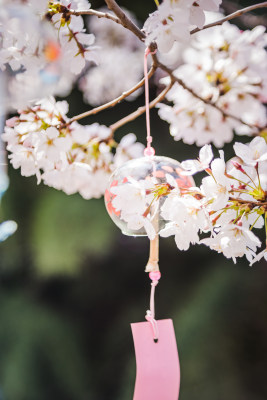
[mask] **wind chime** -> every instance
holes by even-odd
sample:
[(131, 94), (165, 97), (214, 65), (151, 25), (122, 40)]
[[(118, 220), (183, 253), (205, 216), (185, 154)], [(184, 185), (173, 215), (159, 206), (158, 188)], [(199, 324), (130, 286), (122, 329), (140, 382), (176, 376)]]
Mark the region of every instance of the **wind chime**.
[[(148, 236), (150, 240), (150, 256), (145, 270), (149, 275), (151, 282), (150, 308), (146, 313), (146, 322), (132, 323), (131, 327), (134, 341), (136, 360), (136, 380), (133, 400), (177, 400), (179, 396), (180, 380), (180, 369), (178, 353), (173, 323), (171, 319), (155, 320), (155, 289), (161, 277), (158, 263), (159, 259), (159, 233), (165, 226), (167, 222), (164, 218), (164, 204), (168, 195), (175, 195), (175, 190), (185, 190), (195, 185), (193, 179), (182, 174), (183, 169), (178, 161), (167, 157), (155, 156), (155, 149), (151, 146), (152, 138), (150, 131), (149, 102), (149, 95), (147, 65), (147, 58), (150, 52), (146, 48), (144, 59), (145, 92), (147, 137), (147, 146), (144, 151), (144, 157), (126, 162), (112, 174), (105, 196), (105, 200), (107, 211), (114, 222), (126, 236)], [(131, 196), (131, 203), (128, 208), (127, 200)]]

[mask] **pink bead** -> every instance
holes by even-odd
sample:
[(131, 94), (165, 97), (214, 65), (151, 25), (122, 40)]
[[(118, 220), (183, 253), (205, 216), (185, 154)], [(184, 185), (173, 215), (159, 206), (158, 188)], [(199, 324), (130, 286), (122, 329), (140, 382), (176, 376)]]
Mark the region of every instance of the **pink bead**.
[(149, 274), (149, 276), (152, 281), (158, 281), (161, 277), (161, 275), (160, 271), (151, 271)]
[(144, 155), (147, 156), (153, 156), (155, 155), (155, 151), (153, 147), (147, 147), (144, 151)]

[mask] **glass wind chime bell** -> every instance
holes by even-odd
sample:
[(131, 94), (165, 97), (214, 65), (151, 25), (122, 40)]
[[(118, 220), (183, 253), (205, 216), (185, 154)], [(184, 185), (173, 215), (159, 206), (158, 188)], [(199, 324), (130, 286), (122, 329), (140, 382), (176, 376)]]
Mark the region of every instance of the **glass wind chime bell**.
[(147, 146), (144, 152), (144, 157), (126, 162), (113, 173), (110, 179), (108, 188), (105, 193), (105, 204), (110, 217), (121, 230), (123, 234), (131, 236), (147, 236), (150, 240), (150, 255), (146, 270), (149, 274), (151, 282), (150, 308), (146, 314), (147, 322), (135, 323), (131, 324), (135, 348), (137, 368), (137, 372), (134, 395), (134, 400), (177, 400), (179, 395), (180, 377), (180, 370), (178, 354), (172, 319), (156, 320), (154, 301), (155, 289), (161, 276), (158, 263), (158, 255), (159, 245), (158, 240), (160, 231), (164, 228), (168, 221), (164, 217), (164, 207), (167, 197), (174, 195), (193, 186), (194, 182), (191, 176), (184, 175), (180, 163), (173, 159), (162, 156), (155, 156), (155, 151), (151, 146), (152, 138), (150, 134), (147, 65), (147, 57), (149, 53), (148, 48), (145, 53), (145, 63), (144, 67), (145, 77), (147, 136)]
[[(150, 156), (131, 160), (125, 163), (112, 174), (110, 181), (110, 185), (105, 194), (106, 207), (110, 216), (114, 222), (121, 230), (123, 234), (131, 236), (149, 236), (149, 232), (145, 228), (151, 224), (157, 234), (164, 228), (167, 222), (161, 212), (163, 206), (167, 195), (177, 188), (189, 188), (194, 184), (191, 176), (182, 175), (183, 170), (179, 162), (170, 158), (162, 156)], [(131, 223), (136, 213), (143, 217), (138, 224)], [(120, 200), (119, 196), (125, 197)], [(132, 196), (132, 201), (128, 201)], [(148, 220), (146, 225), (145, 218)], [(123, 203), (125, 198), (125, 205)]]

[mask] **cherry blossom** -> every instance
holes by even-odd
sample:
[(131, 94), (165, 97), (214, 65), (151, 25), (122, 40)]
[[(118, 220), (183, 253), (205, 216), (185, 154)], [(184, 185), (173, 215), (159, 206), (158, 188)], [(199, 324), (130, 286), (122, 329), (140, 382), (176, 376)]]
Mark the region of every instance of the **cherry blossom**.
[(147, 46), (154, 40), (157, 44), (160, 52), (167, 53), (172, 49), (175, 41), (182, 42), (189, 42), (190, 38), (190, 25), (194, 25), (202, 28), (205, 22), (205, 15), (204, 11), (217, 11), (222, 0), (213, 0), (215, 1), (203, 0), (196, 1), (190, 0), (174, 0), (176, 1), (166, 0), (159, 5), (157, 10), (149, 16), (144, 25), (144, 30), (147, 34), (146, 41)]
[[(52, 98), (41, 100), (38, 105), (21, 111), (20, 116), (8, 120), (2, 139), (7, 142), (7, 149), (10, 153), (9, 158), (14, 168), (20, 168), (22, 176), (29, 176), (36, 175), (38, 183), (42, 181), (47, 185), (70, 194), (78, 192), (86, 199), (94, 197), (98, 198), (102, 196), (105, 191), (110, 175), (120, 163), (135, 157), (140, 157), (143, 151), (143, 145), (136, 143), (136, 138), (134, 134), (126, 135), (118, 145), (111, 137), (110, 129), (97, 123), (83, 126), (76, 122), (69, 124), (67, 115), (68, 107), (67, 101), (57, 102)], [(112, 153), (116, 146), (115, 154)]]
[[(98, 198), (105, 194), (108, 212), (126, 234), (145, 235), (152, 240), (158, 235), (165, 237), (173, 236), (179, 250), (188, 250), (191, 244), (203, 244), (236, 262), (239, 257), (245, 256), (251, 265), (262, 259), (267, 260), (266, 248), (262, 249), (260, 240), (255, 233), (267, 228), (267, 146), (266, 142), (267, 62), (265, 27), (258, 26), (251, 30), (242, 31), (231, 23), (218, 21), (212, 28), (201, 30), (205, 24), (222, 18), (217, 12), (222, 4), (222, 0), (165, 0), (159, 3), (156, 11), (149, 15), (141, 31), (138, 27), (139, 23), (130, 11), (122, 10), (126, 15), (121, 19), (115, 9), (90, 10), (91, 4), (86, 0), (25, 0), (3, 0), (0, 19), (0, 59), (2, 100), (1, 111), (19, 109), (17, 115), (7, 120), (2, 138), (6, 145), (10, 162), (25, 177), (36, 176), (38, 182), (70, 194), (78, 193), (85, 199)], [(116, 130), (143, 112), (144, 107), (108, 127), (93, 120), (85, 126), (79, 122), (85, 116), (91, 116), (117, 103), (123, 98), (134, 100), (142, 91), (144, 45), (159, 49), (153, 58), (154, 83), (169, 87), (152, 102), (151, 106), (157, 105), (160, 118), (168, 122), (174, 140), (202, 146), (197, 160), (186, 160), (181, 163), (161, 157), (147, 159), (141, 158), (122, 179), (114, 178), (122, 165), (129, 160), (142, 157), (145, 146), (138, 142), (134, 133), (124, 135), (119, 142), (116, 138)], [(79, 86), (86, 101), (93, 106), (103, 105), (69, 119), (67, 101), (57, 101), (51, 95), (67, 96), (75, 84)], [(226, 161), (222, 150), (216, 155), (211, 144), (219, 148), (233, 139), (234, 134), (253, 136), (247, 144), (235, 142), (233, 157)], [(0, 224), (0, 242), (17, 228), (11, 220)], [(205, 175), (196, 187), (191, 176), (201, 171)], [(6, 188), (8, 182), (0, 176), (0, 197)], [(139, 162), (146, 164), (145, 168), (140, 168), (141, 177), (135, 174)], [(134, 86), (140, 87), (128, 96), (127, 90)], [(93, 14), (86, 20), (83, 12)]]
[(243, 227), (236, 224), (231, 225), (228, 225), (222, 228), (218, 234), (210, 238), (202, 239), (201, 243), (202, 243), (208, 246), (212, 249), (218, 252), (223, 254), (226, 258), (232, 258), (235, 264), (237, 257), (241, 257), (245, 255), (250, 259), (250, 253), (249, 249), (255, 252), (257, 248), (262, 244), (255, 234), (248, 229)]
[(160, 235), (163, 237), (174, 235), (177, 246), (180, 250), (188, 250), (190, 243), (194, 244), (199, 242), (198, 232), (204, 230), (207, 226), (208, 222), (206, 213), (202, 206), (201, 202), (190, 196), (178, 197), (179, 196), (173, 197), (169, 196), (162, 207), (161, 212), (164, 218), (173, 222), (168, 223), (164, 229), (160, 231)]
[(257, 254), (257, 256), (255, 256), (255, 258), (251, 261), (250, 266), (251, 266), (256, 262), (260, 261), (262, 258), (266, 260), (264, 261), (267, 261), (267, 249), (264, 249), (264, 250)]
[[(265, 49), (267, 38), (263, 27), (258, 27), (251, 31), (241, 32), (237, 27), (227, 22), (221, 26), (217, 26), (195, 34), (188, 47), (183, 51), (183, 64), (174, 71), (174, 75), (181, 79), (194, 91), (208, 102), (202, 101), (184, 89), (177, 82), (165, 97), (173, 103), (173, 107), (163, 104), (159, 105), (159, 113), (160, 117), (170, 123), (170, 131), (177, 141), (181, 139), (186, 143), (196, 142), (200, 146), (212, 142), (218, 147), (222, 147), (224, 143), (232, 141), (234, 133), (250, 135), (254, 134), (253, 126), (264, 129), (267, 123), (266, 110), (263, 104), (267, 97), (266, 84), (266, 77), (267, 55)], [(162, 83), (169, 84), (170, 78), (163, 78)], [(224, 112), (233, 117), (224, 118)], [(210, 102), (215, 104), (216, 108), (211, 106)]]
[[(8, 80), (7, 91), (5, 105), (8, 109), (25, 107), (30, 101), (34, 102), (42, 96), (53, 94), (59, 94), (65, 96), (71, 90), (76, 75), (80, 73), (88, 61), (96, 62), (96, 49), (93, 45), (95, 39), (94, 35), (85, 32), (82, 16), (67, 16), (63, 13), (70, 8), (75, 9), (82, 6), (86, 9), (90, 8), (90, 3), (86, 1), (80, 2), (75, 1), (70, 2), (62, 1), (39, 2), (35, 1), (21, 2), (11, 1), (1, 9), (0, 26), (0, 69), (5, 71), (5, 80)], [(11, 75), (8, 71), (9, 66), (15, 72)]]
[(201, 148), (201, 149), (199, 153), (199, 157), (198, 160), (191, 160), (183, 161), (181, 164), (182, 168), (186, 170), (188, 174), (192, 175), (196, 173), (206, 169), (210, 167), (210, 164), (213, 158), (213, 154), (212, 150), (211, 145), (206, 145)]
[(236, 124), (231, 120), (226, 120), (222, 115), (220, 111), (213, 107), (205, 104), (191, 95), (190, 93), (178, 85), (175, 84), (166, 97), (170, 101), (174, 102), (173, 106), (162, 104), (158, 104), (159, 112), (159, 116), (170, 124), (170, 133), (176, 141), (181, 140), (185, 143), (190, 144), (196, 143), (198, 146), (202, 146), (208, 143), (213, 143), (218, 147), (222, 147), (226, 143), (230, 142), (233, 138), (233, 129)]
[[(111, 187), (110, 191), (114, 196), (112, 200), (112, 205), (116, 211), (120, 211), (120, 216), (122, 220), (126, 221), (127, 225), (127, 228), (137, 231), (144, 227), (150, 239), (154, 239), (156, 233), (151, 221), (154, 214), (152, 210), (147, 213), (146, 212), (149, 208), (154, 198), (154, 196), (151, 190), (154, 186), (152, 181), (142, 180), (137, 181), (131, 177), (126, 177), (126, 181), (119, 185)], [(146, 195), (149, 190), (150, 194)]]
[[(80, 73), (86, 65), (86, 61), (90, 61), (97, 62), (96, 51), (95, 53), (96, 48), (92, 47), (94, 43), (95, 39), (94, 35), (85, 33), (84, 23), (82, 17), (73, 15), (70, 17), (65, 17), (64, 13), (56, 12), (58, 4), (60, 12), (60, 5), (64, 6), (65, 5), (58, 2), (52, 2), (50, 9), (50, 13), (53, 24), (58, 31), (59, 39), (62, 50), (63, 57), (62, 64), (67, 65), (71, 72), (76, 75)], [(72, 7), (76, 9), (79, 3), (75, 2), (71, 3), (67, 2), (67, 9)], [(90, 9), (90, 3), (87, 3), (86, 9)]]
[(258, 163), (267, 160), (267, 145), (265, 140), (261, 137), (256, 137), (247, 145), (245, 145), (241, 143), (235, 143), (234, 148), (236, 155), (242, 159), (246, 164), (255, 166), (257, 162)]
[(172, 2), (168, 0), (160, 4), (157, 11), (150, 15), (144, 25), (144, 29), (147, 34), (146, 43), (148, 46), (152, 41), (156, 41), (160, 52), (164, 53), (170, 51), (175, 41), (188, 42), (190, 38), (189, 27), (190, 7), (193, 1), (180, 1)]
[(151, 189), (153, 187), (150, 181), (142, 180), (138, 181), (128, 176), (127, 182), (121, 185), (112, 187), (110, 192), (116, 195), (112, 202), (115, 209), (121, 211), (124, 215), (138, 213), (142, 214), (145, 212), (146, 208), (152, 200), (153, 196), (151, 193), (149, 197), (146, 196), (146, 191)]
[(204, 10), (205, 11), (218, 11), (219, 7), (222, 2), (222, 0), (196, 0), (192, 5), (190, 11), (190, 22), (192, 25), (196, 25), (197, 27), (201, 28), (204, 26), (206, 18)]
[(216, 211), (225, 207), (228, 201), (229, 197), (229, 191), (231, 188), (231, 183), (229, 179), (225, 175), (225, 162), (221, 159), (215, 159), (211, 164), (211, 176), (205, 177), (202, 181), (201, 190), (205, 195), (209, 203), (210, 210)]
[[(213, 152), (210, 145), (205, 145), (200, 151), (199, 160), (187, 160), (181, 165), (188, 166), (186, 173), (205, 170), (208, 176), (203, 178), (200, 187), (178, 187), (177, 182), (172, 175), (166, 174), (165, 178), (168, 185), (168, 190), (164, 192), (164, 202), (153, 202), (158, 198), (153, 196), (157, 191), (157, 181), (137, 181), (129, 177), (121, 184), (112, 186), (110, 190), (113, 195), (112, 204), (117, 216), (129, 224), (129, 228), (138, 230), (144, 228), (150, 238), (153, 237), (153, 217), (150, 213), (152, 203), (165, 224), (159, 231), (160, 236), (165, 237), (173, 236), (178, 249), (187, 251), (191, 244), (203, 244), (231, 259), (236, 262), (237, 258), (245, 256), (251, 265), (267, 255), (265, 250), (257, 254), (257, 250), (261, 246), (261, 242), (252, 230), (264, 228), (264, 221), (263, 216), (267, 214), (266, 180), (262, 179), (267, 168), (267, 161), (264, 157), (259, 163), (251, 162), (251, 157), (245, 158), (239, 162), (240, 158), (235, 157), (225, 164), (223, 151), (219, 151), (220, 157), (213, 159)], [(251, 147), (244, 145), (248, 155), (252, 147), (254, 154), (264, 154), (265, 146), (260, 138), (255, 138)], [(237, 156), (239, 148), (237, 143), (234, 147)], [(259, 166), (263, 166), (260, 172)]]

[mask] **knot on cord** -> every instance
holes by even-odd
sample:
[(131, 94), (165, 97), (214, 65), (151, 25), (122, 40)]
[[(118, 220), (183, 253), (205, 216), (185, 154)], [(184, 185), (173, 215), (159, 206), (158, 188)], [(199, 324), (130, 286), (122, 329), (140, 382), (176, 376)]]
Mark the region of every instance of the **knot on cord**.
[(151, 323), (152, 328), (153, 332), (153, 339), (156, 344), (158, 341), (159, 336), (158, 327), (157, 321), (153, 318), (150, 310), (147, 310), (146, 315), (145, 317), (147, 321)]

